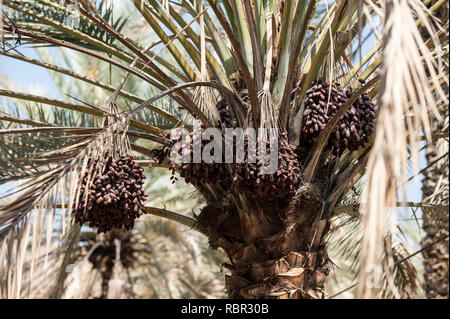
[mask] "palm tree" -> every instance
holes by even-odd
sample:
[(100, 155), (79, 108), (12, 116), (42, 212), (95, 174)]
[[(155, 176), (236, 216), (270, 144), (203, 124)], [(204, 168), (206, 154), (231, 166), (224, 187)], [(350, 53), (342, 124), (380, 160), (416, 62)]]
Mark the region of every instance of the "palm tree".
[[(423, 252), (424, 258), (425, 278), (425, 289), (428, 298), (448, 298), (449, 289), (448, 266), (448, 220), (443, 211), (431, 208), (423, 210), (423, 229), (426, 233), (421, 246), (425, 248)], [(435, 144), (427, 145), (426, 152), (426, 158), (429, 165), (425, 171), (422, 190), (423, 194), (423, 201), (427, 203), (434, 203), (439, 202), (448, 204), (448, 167), (444, 162), (448, 156), (448, 144), (445, 140), (439, 139)]]
[[(449, 248), (448, 231), (449, 228), (448, 219), (441, 211), (432, 209), (423, 209), (423, 230), (427, 233), (422, 242), (422, 247), (431, 247), (423, 251), (425, 272), (424, 274), (426, 294), (428, 298), (449, 298), (448, 255)], [(444, 138), (440, 138), (434, 143), (427, 144), (426, 149), (426, 159), (428, 164), (427, 168), (424, 172), (424, 177), (422, 189), (423, 195), (423, 201), (428, 203), (445, 202), (448, 204), (448, 181), (449, 175), (447, 163), (448, 159), (448, 143)], [(447, 116), (447, 121), (443, 123), (433, 122), (433, 128), (436, 132), (445, 131), (445, 127), (448, 126), (448, 104), (441, 112)], [(447, 21), (449, 17), (449, 9), (448, 4), (441, 7), (437, 13), (437, 17), (442, 21)], [(433, 5), (437, 1), (432, 1), (428, 5)]]
[[(71, 119), (74, 127), (57, 125), (57, 115), (43, 122), (21, 116), (1, 115), (1, 121), (28, 125), (32, 128), (15, 128), (2, 130), (3, 135), (13, 137), (18, 134), (52, 132), (75, 140), (42, 151), (25, 160), (8, 150), (7, 178), (28, 178), (16, 197), (1, 208), (0, 219), (1, 260), (0, 275), (9, 280), (0, 288), (4, 296), (22, 296), (22, 276), (33, 268), (37, 243), (50, 241), (55, 232), (63, 235), (54, 243), (57, 251), (67, 251), (74, 241), (70, 234), (77, 231), (70, 214), (78, 205), (81, 172), (104, 173), (91, 164), (129, 148), (151, 158), (153, 167), (162, 166), (180, 174), (201, 193), (206, 202), (199, 215), (192, 217), (155, 207), (139, 207), (146, 213), (167, 218), (196, 230), (206, 236), (212, 248), (221, 248), (227, 254), (225, 285), (229, 298), (323, 298), (325, 280), (332, 264), (327, 251), (327, 236), (340, 227), (337, 220), (347, 217), (348, 223), (361, 222), (360, 252), (353, 253), (359, 261), (356, 297), (371, 297), (388, 292), (397, 298), (402, 294), (411, 254), (395, 245), (396, 236), (389, 222), (397, 206), (424, 207), (424, 203), (408, 202), (400, 194), (408, 180), (408, 162), (416, 159), (418, 140), (434, 141), (429, 118), (444, 122), (438, 109), (449, 100), (442, 88), (448, 86), (447, 73), (441, 62), (448, 63), (448, 24), (441, 26), (431, 17), (446, 1), (439, 1), (428, 10), (419, 0), (351, 1), (342, 0), (321, 4), (315, 1), (235, 0), (182, 1), (132, 0), (132, 17), (143, 16), (142, 28), (151, 28), (160, 40), (148, 44), (134, 32), (121, 32), (125, 20), (114, 20), (112, 12), (104, 9), (104, 2), (68, 1), (70, 12), (57, 1), (31, 1), (24, 5), (18, 1), (2, 0), (8, 11), (3, 10), (4, 54), (72, 77), (113, 94), (94, 105), (81, 100), (73, 103), (0, 88), (1, 96), (52, 105)], [(192, 130), (193, 119), (200, 120), (203, 128), (276, 128), (279, 139), (279, 166), (274, 174), (261, 176), (259, 165), (232, 163), (168, 164), (167, 155), (174, 142), (169, 136), (170, 129), (181, 127)], [(124, 72), (122, 80), (115, 86), (47, 61), (31, 59), (15, 52), (24, 43), (65, 48), (90, 56)], [(158, 93), (148, 100), (126, 91), (127, 78), (138, 80)], [(59, 220), (58, 226), (50, 222), (46, 232), (36, 225), (36, 211)], [(382, 281), (374, 286), (370, 280), (374, 266), (383, 269)], [(177, 113), (154, 104), (161, 98), (175, 102)], [(361, 186), (364, 194), (351, 201), (353, 190)], [(421, 25), (431, 34), (424, 40), (417, 31)], [(163, 120), (157, 124), (149, 124), (148, 113)], [(427, 207), (445, 209), (445, 203), (427, 203)], [(22, 147), (25, 140), (10, 141)], [(24, 260), (30, 250), (32, 260)]]

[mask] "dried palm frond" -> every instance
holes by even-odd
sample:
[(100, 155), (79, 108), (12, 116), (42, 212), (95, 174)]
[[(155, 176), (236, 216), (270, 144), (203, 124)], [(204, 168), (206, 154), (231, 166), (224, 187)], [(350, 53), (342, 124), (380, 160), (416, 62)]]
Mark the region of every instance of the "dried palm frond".
[(388, 284), (384, 280), (381, 298), (389, 298), (395, 295), (397, 291), (397, 297), (402, 298), (418, 298), (418, 289), (419, 289), (417, 272), (416, 268), (411, 261), (411, 259), (405, 259), (412, 254), (408, 251), (403, 243), (394, 243), (391, 253), (395, 267), (392, 269), (393, 277), (393, 283), (396, 288), (395, 293)]
[[(426, 15), (426, 9), (419, 1), (411, 0), (388, 0), (383, 3), (384, 38), (382, 76), (379, 92), (380, 109), (373, 149), (369, 158), (365, 183), (366, 189), (366, 197), (364, 207), (363, 225), (364, 229), (363, 253), (361, 259), (360, 285), (358, 287), (356, 297), (373, 297), (377, 289), (367, 289), (365, 285), (367, 274), (365, 270), (368, 265), (378, 265), (380, 261), (382, 248), (381, 243), (389, 220), (393, 215), (391, 207), (396, 203), (398, 192), (404, 194), (403, 182), (407, 180), (405, 169), (407, 161), (406, 155), (408, 151), (407, 145), (408, 139), (413, 160), (416, 159), (417, 150), (413, 138), (419, 134), (421, 125), (427, 138), (431, 139), (429, 123), (429, 112), (435, 115), (437, 119), (441, 119), (436, 106), (436, 98), (446, 102), (447, 98), (440, 85), (437, 76), (440, 71), (419, 33), (414, 17), (408, 7), (412, 6), (415, 10), (417, 17), (428, 30), (433, 34), (433, 30)], [(429, 77), (436, 87), (436, 94), (431, 93), (428, 84)], [(391, 271), (385, 269), (389, 277)]]

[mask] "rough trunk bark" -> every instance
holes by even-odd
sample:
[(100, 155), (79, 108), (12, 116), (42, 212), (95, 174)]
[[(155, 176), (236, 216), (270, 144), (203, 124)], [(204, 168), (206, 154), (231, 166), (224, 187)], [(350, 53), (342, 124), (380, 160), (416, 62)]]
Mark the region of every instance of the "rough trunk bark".
[[(423, 209), (423, 229), (426, 234), (422, 241), (422, 247), (426, 247), (432, 244), (431, 248), (423, 250), (424, 264), (424, 281), (425, 279), (424, 288), (428, 298), (449, 298), (449, 238), (441, 239), (449, 235), (449, 229), (448, 212), (444, 214), (443, 210)], [(433, 202), (448, 201), (448, 194), (441, 194), (441, 199), (429, 199), (434, 193), (441, 177), (444, 183), (448, 183), (448, 158), (444, 158), (429, 167), (424, 173), (423, 188), (423, 202)], [(448, 148), (448, 142), (442, 140), (434, 144), (427, 146), (426, 153), (426, 157), (428, 164), (433, 162), (447, 152)]]
[(209, 235), (210, 245), (214, 248), (221, 247), (228, 255), (230, 263), (225, 265), (232, 273), (225, 278), (226, 289), (230, 298), (243, 298), (247, 299), (258, 298), (294, 299), (303, 298), (324, 298), (324, 292), (323, 286), (328, 272), (328, 258), (322, 238), (327, 226), (325, 221), (319, 219), (320, 211), (323, 201), (318, 191), (308, 185), (300, 188), (295, 196), (269, 203), (266, 199), (257, 199), (247, 202), (241, 195), (238, 201), (235, 196), (230, 194), (223, 199), (214, 201), (203, 209), (198, 219), (199, 226)]
[[(423, 251), (425, 273), (424, 274), (424, 288), (428, 298), (449, 298), (449, 239), (438, 241), (449, 234), (449, 228), (448, 211), (446, 216), (442, 216), (442, 212), (429, 209), (423, 210), (423, 229), (426, 234), (422, 241), (422, 247), (433, 246)], [(448, 165), (448, 158), (444, 158), (430, 166), (424, 173), (423, 185), (422, 189), (424, 202), (436, 202), (436, 199), (428, 199), (435, 192), (440, 176), (444, 183), (448, 183), (449, 176)], [(448, 142), (443, 139), (439, 139), (435, 143), (427, 145), (426, 152), (426, 157), (427, 163), (432, 163), (448, 151)], [(442, 25), (448, 22), (449, 14), (449, 8), (448, 3), (441, 6), (436, 13), (437, 17), (441, 20)], [(449, 196), (448, 189), (446, 194), (441, 194), (439, 201), (448, 201)], [(438, 127), (437, 123), (433, 123), (433, 131), (440, 132), (443, 127)], [(433, 0), (429, 5), (430, 7), (439, 1)], [(448, 127), (448, 108), (447, 114), (443, 114), (447, 120)], [(426, 31), (422, 31), (422, 36), (427, 36)]]

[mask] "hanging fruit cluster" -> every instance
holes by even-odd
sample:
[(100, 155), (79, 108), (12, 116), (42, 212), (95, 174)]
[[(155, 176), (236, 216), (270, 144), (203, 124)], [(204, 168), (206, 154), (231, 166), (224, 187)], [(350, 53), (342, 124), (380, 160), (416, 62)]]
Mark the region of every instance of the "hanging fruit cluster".
[[(268, 152), (262, 162), (257, 154), (255, 158), (249, 157), (248, 148), (248, 139), (244, 139), (245, 144), (245, 156), (244, 163), (235, 163), (233, 171), (233, 188), (240, 192), (244, 192), (249, 196), (254, 198), (259, 197), (263, 197), (269, 200), (286, 194), (294, 192), (300, 181), (300, 169), (298, 160), (293, 148), (287, 142), (287, 134), (283, 132), (278, 140), (278, 161), (276, 173), (271, 174), (262, 174), (262, 167), (270, 165), (270, 153)], [(270, 143), (266, 140), (266, 149), (270, 150)], [(256, 144), (256, 149), (258, 149), (258, 140)]]
[[(356, 100), (347, 112), (345, 112), (342, 118), (337, 125), (329, 140), (329, 145), (333, 147), (334, 152), (337, 154), (342, 154), (347, 149), (350, 151), (355, 151), (369, 141), (369, 137), (374, 131), (376, 117), (375, 106), (370, 97), (364, 93)], [(347, 89), (346, 92), (346, 97), (350, 98), (353, 93), (351, 89)]]
[[(181, 136), (172, 140), (175, 143), (180, 143), (181, 148), (179, 152), (181, 156), (184, 149), (189, 150), (190, 162), (184, 162), (180, 164), (179, 169), (180, 176), (184, 178), (187, 183), (199, 184), (202, 183), (215, 183), (225, 176), (225, 168), (223, 164), (219, 163), (205, 163), (203, 156), (203, 151), (206, 144), (210, 143), (212, 139), (208, 140), (203, 140), (202, 137), (203, 129), (190, 133), (190, 139), (183, 140)], [(199, 163), (194, 163), (194, 149), (199, 152), (200, 152), (201, 158)], [(177, 180), (175, 176), (175, 166), (173, 163), (171, 167), (172, 171), (172, 179), (174, 183)], [(221, 153), (222, 163), (224, 162), (224, 157)]]
[[(193, 157), (194, 149), (199, 150), (201, 155), (203, 153), (203, 149), (206, 144), (210, 143), (211, 140), (202, 140), (202, 134), (204, 130), (202, 127), (201, 131), (195, 131), (190, 133), (190, 140), (183, 140), (182, 135), (175, 139), (171, 139), (173, 143), (181, 143), (181, 148), (178, 154), (182, 156), (182, 149), (189, 149), (190, 163), (181, 163), (179, 168), (180, 176), (184, 178), (187, 183), (199, 184), (200, 183), (215, 183), (219, 180), (224, 178), (226, 174), (224, 165), (217, 163), (205, 163), (202, 158), (200, 163), (193, 163)], [(220, 122), (217, 127), (222, 129), (222, 134), (224, 133), (223, 128), (232, 128), (232, 120), (231, 113), (228, 107), (227, 100), (223, 99), (216, 104), (220, 117)], [(169, 155), (170, 149), (165, 147), (155, 151), (155, 158), (159, 164)], [(171, 166), (172, 174), (171, 179), (174, 184), (178, 180), (175, 176), (176, 167), (173, 163)], [(222, 154), (222, 163), (224, 163), (224, 158)]]
[[(143, 168), (136, 164), (134, 155), (130, 154), (127, 156), (123, 156), (113, 159), (111, 156), (107, 157), (103, 173), (94, 176), (89, 188), (86, 187), (90, 173), (87, 169), (82, 176), (82, 182), (78, 202), (78, 206), (74, 212), (76, 222), (82, 224), (87, 223), (90, 227), (94, 227), (98, 229), (98, 233), (106, 232), (114, 228), (119, 229), (124, 228), (128, 230), (134, 226), (134, 220), (139, 217), (144, 213), (143, 207), (148, 195), (144, 193), (143, 185), (145, 182), (145, 176), (143, 173)], [(98, 162), (93, 162), (94, 167)]]
[[(329, 82), (320, 79), (312, 83), (312, 87), (306, 92), (305, 107), (303, 115), (302, 140), (306, 145), (310, 145), (314, 142), (333, 116), (347, 101), (352, 96), (353, 92), (350, 88), (344, 92), (340, 87), (340, 83), (335, 83), (330, 86)], [(368, 137), (372, 134), (375, 123), (375, 105), (367, 94), (362, 94), (344, 114), (331, 134), (329, 141), (329, 146), (335, 154), (342, 154), (345, 150), (354, 151), (368, 142)], [(360, 83), (365, 83), (361, 79)]]
[(232, 120), (232, 116), (230, 110), (228, 109), (228, 105), (226, 99), (221, 99), (216, 106), (219, 112), (221, 124), (219, 127), (225, 128), (229, 128), (233, 127)]
[(324, 130), (326, 125), (340, 107), (344, 105), (347, 99), (338, 82), (331, 85), (331, 91), (329, 82), (325, 82), (322, 78), (317, 81), (314, 81), (312, 87), (308, 90), (306, 92), (305, 106), (303, 115), (302, 136), (302, 141), (309, 145), (313, 143), (319, 135), (322, 130)]

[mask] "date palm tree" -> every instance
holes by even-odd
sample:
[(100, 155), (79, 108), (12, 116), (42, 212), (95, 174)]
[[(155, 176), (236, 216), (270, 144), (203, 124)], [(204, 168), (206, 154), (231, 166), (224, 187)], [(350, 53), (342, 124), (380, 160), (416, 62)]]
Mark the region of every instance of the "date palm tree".
[[(448, 69), (442, 67), (448, 60), (448, 23), (435, 20), (432, 15), (447, 1), (439, 1), (428, 10), (419, 0), (350, 1), (342, 0), (327, 2), (290, 0), (244, 1), (234, 0), (182, 1), (133, 0), (126, 4), (130, 20), (143, 22), (135, 30), (150, 28), (159, 39), (151, 43), (131, 29), (121, 32), (125, 20), (114, 20), (112, 12), (101, 10), (104, 2), (76, 1), (26, 1), (3, 0), (2, 20), (3, 54), (77, 79), (112, 95), (93, 104), (78, 99), (76, 103), (0, 88), (0, 96), (51, 105), (72, 121), (70, 127), (62, 125), (57, 113), (45, 122), (23, 117), (23, 113), (0, 115), (1, 122), (12, 123), (0, 132), (13, 147), (7, 148), (5, 176), (10, 179), (28, 178), (0, 210), (0, 277), (8, 278), (0, 288), (3, 296), (18, 297), (26, 293), (22, 284), (31, 277), (40, 243), (45, 243), (57, 253), (66, 252), (75, 241), (73, 234), (79, 230), (70, 216), (78, 200), (81, 172), (89, 168), (92, 162), (123, 148), (129, 148), (151, 160), (153, 167), (162, 166), (179, 173), (201, 193), (206, 202), (199, 214), (191, 217), (161, 208), (144, 206), (145, 213), (167, 218), (194, 229), (207, 237), (211, 248), (221, 248), (227, 255), (225, 286), (230, 298), (324, 298), (324, 283), (333, 265), (326, 250), (341, 217), (357, 223), (362, 235), (358, 247), (358, 282), (355, 293), (357, 297), (373, 297), (387, 292), (396, 297), (402, 297), (409, 256), (394, 245), (392, 221), (398, 205), (421, 209), (425, 203), (407, 202), (402, 193), (408, 181), (408, 164), (416, 161), (418, 140), (433, 143), (434, 135), (447, 133), (430, 129), (430, 118), (443, 123), (440, 107), (449, 101), (446, 93)], [(192, 131), (192, 119), (200, 120), (203, 127), (276, 128), (279, 138), (279, 168), (265, 179), (250, 171), (249, 165), (201, 163), (199, 168), (212, 175), (198, 174), (187, 165), (167, 165), (167, 151), (175, 142), (168, 137), (171, 129), (181, 127)], [(93, 58), (123, 72), (123, 78), (108, 84), (50, 61), (32, 59), (17, 51), (24, 44), (65, 48)], [(18, 134), (47, 132), (73, 140), (25, 156), (33, 146), (17, 138)], [(129, 77), (158, 92), (149, 99), (129, 93), (125, 88)], [(381, 281), (374, 285), (370, 279), (374, 267), (382, 269)], [(171, 100), (176, 110), (169, 110), (154, 104), (161, 99)], [(367, 115), (367, 125), (358, 131), (349, 122), (363, 122)], [(444, 211), (449, 206), (438, 202), (425, 205)], [(353, 191), (361, 186), (364, 194), (351, 201)], [(162, 122), (150, 125), (148, 114), (156, 115)], [(423, 39), (417, 29), (422, 25), (430, 35)], [(358, 112), (364, 103), (371, 110)], [(47, 231), (40, 224), (41, 215), (45, 220)], [(120, 144), (126, 134), (128, 143)], [(23, 149), (21, 157), (14, 150)]]
[[(431, 247), (423, 251), (425, 272), (424, 274), (426, 294), (428, 298), (449, 298), (448, 253), (449, 249), (448, 232), (449, 226), (447, 217), (440, 212), (432, 209), (425, 209), (423, 216), (423, 229), (426, 233), (422, 243), (422, 247)], [(448, 142), (444, 138), (440, 138), (434, 143), (428, 144), (426, 148), (426, 159), (428, 164), (424, 174), (422, 190), (424, 202), (448, 202), (448, 184), (449, 174), (447, 162), (448, 160)], [(447, 121), (443, 123), (436, 122), (432, 122), (435, 131), (444, 131), (446, 126), (448, 126), (448, 104), (441, 112), (447, 116)], [(439, 9), (436, 15), (442, 21), (448, 21), (449, 15), (449, 7), (448, 4)], [(437, 1), (431, 1), (428, 6), (434, 5)], [(440, 239), (447, 237), (447, 240)]]

